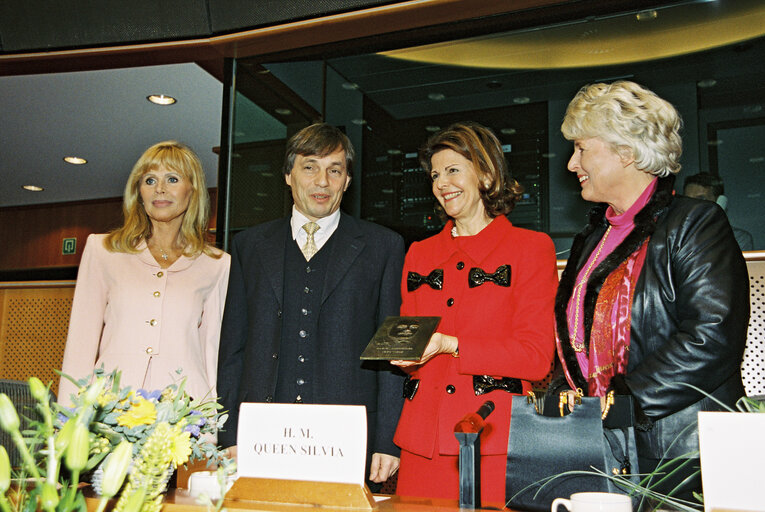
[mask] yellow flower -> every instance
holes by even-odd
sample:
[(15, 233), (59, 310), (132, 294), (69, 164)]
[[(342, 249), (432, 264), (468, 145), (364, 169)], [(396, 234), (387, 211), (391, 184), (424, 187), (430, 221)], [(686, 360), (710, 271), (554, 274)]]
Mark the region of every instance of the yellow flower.
[(152, 402), (139, 397), (132, 405), (130, 409), (117, 418), (117, 423), (121, 426), (132, 428), (141, 424), (149, 425), (155, 422), (157, 414), (155, 406)]
[(99, 406), (104, 407), (109, 403), (117, 400), (118, 396), (114, 393), (110, 391), (107, 391), (100, 394), (97, 399)]
[(172, 456), (172, 461), (174, 466), (177, 467), (187, 462), (192, 451), (191, 447), (190, 434), (189, 432), (180, 432), (177, 428), (173, 430), (175, 434), (172, 440), (171, 450)]

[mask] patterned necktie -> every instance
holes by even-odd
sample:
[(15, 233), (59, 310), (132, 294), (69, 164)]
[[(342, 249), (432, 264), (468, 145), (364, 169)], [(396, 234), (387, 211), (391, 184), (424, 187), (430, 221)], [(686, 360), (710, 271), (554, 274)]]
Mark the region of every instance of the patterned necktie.
[(321, 227), (317, 223), (313, 222), (308, 222), (301, 227), (306, 231), (307, 235), (307, 240), (305, 244), (301, 249), (301, 250), (308, 262), (318, 251), (315, 241), (314, 236), (315, 232)]

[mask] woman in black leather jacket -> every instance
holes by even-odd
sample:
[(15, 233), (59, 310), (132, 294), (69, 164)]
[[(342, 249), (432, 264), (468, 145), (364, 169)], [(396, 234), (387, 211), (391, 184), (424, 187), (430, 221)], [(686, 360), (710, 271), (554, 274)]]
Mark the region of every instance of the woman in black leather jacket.
[[(740, 373), (749, 316), (748, 276), (746, 266), (724, 212), (714, 203), (674, 195), (673, 186), (681, 152), (680, 117), (672, 105), (634, 82), (621, 81), (610, 84), (596, 84), (583, 87), (569, 105), (562, 126), (563, 135), (576, 144), (567, 168), (578, 176), (583, 198), (599, 204), (592, 209), (587, 227), (575, 238), (556, 298), (557, 347), (561, 370), (551, 389), (581, 389), (585, 395), (605, 397), (609, 394), (632, 395), (635, 406), (637, 453), (640, 473), (652, 472), (663, 458), (698, 458), (698, 433), (694, 425), (698, 411), (720, 409), (710, 397), (732, 406), (744, 393)], [(663, 486), (665, 491), (698, 469), (698, 460), (691, 460), (679, 477)], [(682, 488), (684, 496), (701, 489), (698, 474)]]

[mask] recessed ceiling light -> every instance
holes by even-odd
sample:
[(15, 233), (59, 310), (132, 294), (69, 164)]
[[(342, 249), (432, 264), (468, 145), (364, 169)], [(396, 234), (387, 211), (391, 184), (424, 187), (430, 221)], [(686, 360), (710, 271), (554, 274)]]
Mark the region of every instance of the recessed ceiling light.
[(749, 162), (752, 163), (760, 163), (765, 161), (765, 157), (761, 156), (756, 156), (758, 157), (753, 157), (749, 159)]
[(42, 187), (34, 185), (24, 185), (22, 188), (29, 191), (33, 191), (37, 192), (45, 190)]
[(433, 125), (429, 125), (425, 127), (425, 130), (429, 132), (436, 132), (440, 130), (441, 129), (440, 126)]
[(75, 156), (67, 156), (62, 159), (68, 163), (75, 165), (82, 165), (87, 163), (87, 160), (83, 158)]
[(347, 90), (355, 90), (359, 88), (359, 85), (355, 83), (351, 82), (344, 82), (341, 87)]
[(517, 104), (524, 104), (529, 103), (530, 99), (531, 98), (525, 97), (515, 97), (514, 99), (513, 97), (513, 102)]
[(365, 120), (360, 118), (356, 118), (351, 120), (351, 123), (358, 126), (364, 125), (368, 122)]
[(516, 129), (512, 128), (502, 128), (500, 131), (501, 134), (508, 135), (512, 135), (516, 133)]
[(158, 94), (155, 94), (147, 96), (147, 100), (155, 104), (162, 106), (166, 106), (174, 104), (177, 100), (173, 97), (166, 95)]
[(273, 111), (278, 114), (283, 116), (287, 116), (292, 114), (292, 112), (290, 109), (286, 108), (277, 108)]
[(697, 82), (697, 86), (701, 88), (709, 88), (715, 86), (717, 82), (716, 81), (715, 79), (704, 79)]
[(401, 150), (397, 149), (388, 149), (387, 152), (390, 155), (397, 155), (401, 154)]
[(430, 100), (437, 101), (441, 101), (445, 99), (446, 97), (444, 94), (440, 93), (431, 93), (427, 96)]

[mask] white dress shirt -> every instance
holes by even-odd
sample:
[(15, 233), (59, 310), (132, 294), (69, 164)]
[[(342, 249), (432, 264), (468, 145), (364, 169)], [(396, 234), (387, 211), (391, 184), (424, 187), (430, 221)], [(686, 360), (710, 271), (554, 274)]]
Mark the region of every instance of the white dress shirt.
[[(319, 229), (314, 233), (314, 239), (317, 249), (320, 250), (337, 228), (339, 224), (340, 210), (338, 210), (326, 217), (314, 221), (319, 225)], [(308, 235), (302, 227), (311, 220), (297, 210), (293, 204), (292, 214), (290, 224), (293, 238), (301, 248), (306, 244)]]

